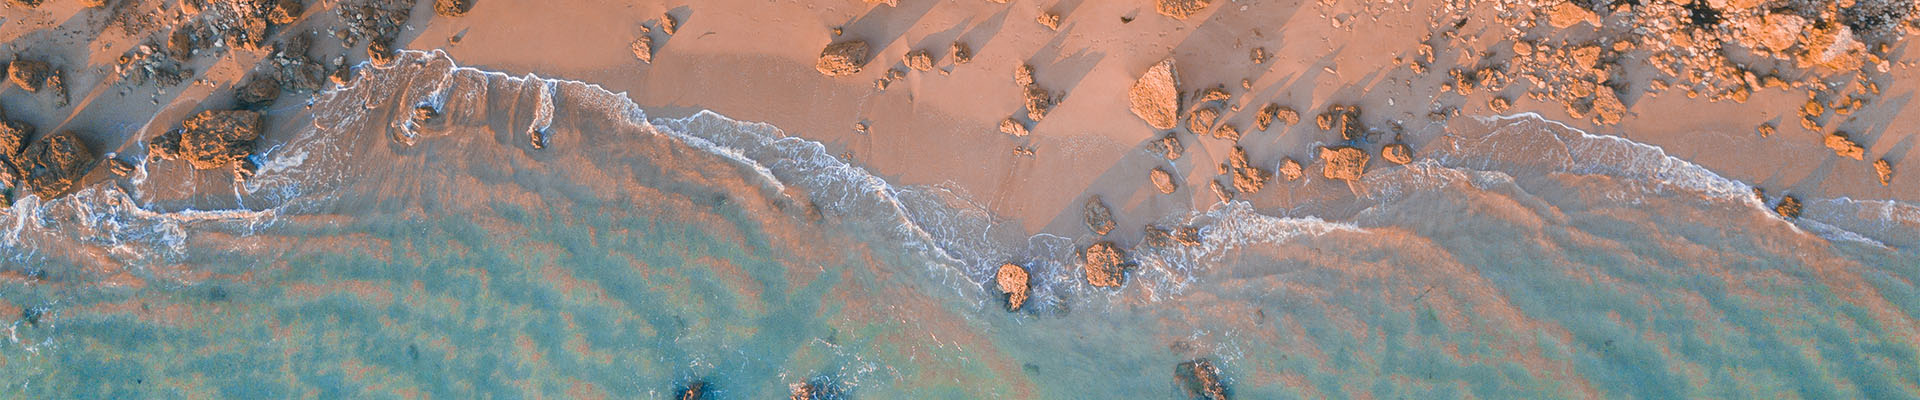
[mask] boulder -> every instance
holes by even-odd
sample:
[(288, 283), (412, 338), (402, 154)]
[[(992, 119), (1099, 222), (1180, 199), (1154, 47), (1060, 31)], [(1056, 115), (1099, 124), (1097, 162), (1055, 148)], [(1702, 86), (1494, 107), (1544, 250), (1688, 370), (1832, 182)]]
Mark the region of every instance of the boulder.
[(917, 71), (930, 71), (933, 67), (933, 61), (929, 52), (925, 50), (913, 50), (905, 54), (904, 62), (907, 67)]
[(1094, 195), (1089, 198), (1084, 207), (1084, 214), (1085, 222), (1092, 232), (1098, 235), (1106, 235), (1115, 227), (1116, 223), (1110, 210), (1103, 202), (1098, 195)]
[(670, 36), (678, 33), (677, 32), (680, 22), (672, 13), (668, 12), (669, 13), (663, 13), (659, 25), (662, 32)]
[(1029, 64), (1023, 64), (1014, 70), (1014, 82), (1023, 88), (1035, 86), (1036, 81), (1034, 76), (1036, 72), (1035, 67)]
[(95, 159), (85, 143), (73, 131), (63, 131), (56, 134), (45, 137), (27, 146), (15, 159), (14, 164), (25, 185), (44, 198), (56, 197), (69, 191), (93, 166)]
[(1054, 99), (1050, 92), (1036, 85), (1030, 85), (1026, 87), (1024, 98), (1025, 106), (1028, 111), (1028, 118), (1033, 121), (1038, 122), (1042, 120), (1054, 104)]
[(1825, 141), (1826, 147), (1835, 151), (1837, 155), (1858, 160), (1864, 160), (1864, 148), (1851, 140), (1847, 132), (1837, 131), (1826, 136)]
[(1059, 15), (1050, 11), (1042, 11), (1036, 18), (1037, 22), (1053, 31), (1059, 31), (1062, 17)]
[(1171, 173), (1160, 167), (1156, 167), (1150, 171), (1150, 179), (1156, 188), (1163, 194), (1173, 194), (1177, 189), (1177, 185)]
[(1365, 151), (1359, 148), (1350, 146), (1335, 146), (1333, 147), (1323, 147), (1320, 152), (1320, 157), (1324, 163), (1323, 175), (1330, 179), (1358, 180), (1364, 172), (1369, 156)]
[(1242, 134), (1237, 127), (1229, 123), (1221, 123), (1212, 130), (1212, 136), (1216, 138), (1231, 141), (1237, 141), (1241, 138)]
[[(277, 0), (272, 2), (267, 11), (267, 18), (269, 22), (276, 24), (288, 24), (296, 21), (304, 13), (304, 7), (300, 0)], [(446, 3), (453, 0), (438, 0), (442, 3)], [(472, 0), (465, 0), (469, 2)]]
[(1018, 310), (1028, 298), (1029, 286), (1029, 275), (1027, 269), (1015, 264), (1009, 263), (1000, 266), (996, 274), (996, 284), (999, 290), (1007, 296), (1007, 306), (1009, 311)]
[(1393, 163), (1404, 165), (1413, 162), (1411, 148), (1403, 143), (1395, 143), (1384, 146), (1381, 151), (1383, 159)]
[(1187, 118), (1188, 124), (1188, 131), (1196, 135), (1209, 135), (1212, 131), (1214, 127), (1214, 123), (1219, 119), (1220, 113), (1218, 109), (1210, 106), (1199, 107), (1192, 111)]
[(1112, 287), (1116, 288), (1122, 285), (1124, 281), (1124, 271), (1129, 266), (1123, 250), (1119, 249), (1112, 241), (1102, 241), (1093, 244), (1084, 250), (1084, 261), (1083, 268), (1089, 283), (1098, 287)]
[(1365, 128), (1360, 119), (1361, 111), (1358, 106), (1332, 105), (1327, 110), (1317, 117), (1316, 122), (1322, 130), (1335, 132), (1339, 134), (1343, 140), (1351, 141), (1361, 139), (1365, 134)]
[(281, 94), (281, 85), (278, 79), (272, 74), (258, 74), (250, 81), (239, 88), (235, 93), (235, 101), (240, 108), (254, 110), (259, 110), (268, 107)]
[(52, 69), (49, 63), (41, 61), (15, 59), (10, 65), (7, 72), (9, 80), (29, 93), (35, 93), (45, 87), (48, 80), (52, 75)]
[(200, 113), (183, 122), (179, 137), (177, 157), (185, 160), (198, 169), (211, 169), (227, 167), (248, 156), (253, 150), (254, 142), (261, 136), (264, 123), (262, 116), (257, 112), (242, 110), (208, 110)]
[(1209, 359), (1197, 359), (1178, 364), (1175, 369), (1175, 375), (1177, 386), (1181, 388), (1185, 394), (1185, 398), (1215, 400), (1225, 400), (1229, 398), (1225, 387), (1219, 376), (1219, 371)]
[(949, 54), (952, 59), (954, 64), (965, 64), (970, 62), (973, 56), (969, 47), (966, 43), (957, 41), (951, 44)]
[(1147, 147), (1150, 152), (1163, 155), (1167, 160), (1176, 160), (1181, 157), (1184, 151), (1184, 147), (1175, 132), (1168, 132), (1157, 140), (1149, 142)]
[(1178, 81), (1175, 75), (1174, 63), (1173, 59), (1166, 59), (1150, 68), (1133, 84), (1128, 93), (1131, 111), (1156, 129), (1171, 129), (1175, 127), (1179, 117), (1179, 96)]
[(833, 77), (850, 75), (859, 72), (866, 63), (870, 48), (866, 42), (857, 39), (830, 44), (823, 49), (816, 64), (816, 69), (827, 76)]
[(636, 58), (644, 63), (650, 64), (653, 53), (653, 39), (649, 33), (643, 31), (640, 35), (630, 46), (631, 50)]
[(1194, 15), (1211, 4), (1212, 0), (1155, 0), (1155, 11), (1160, 14), (1178, 20), (1184, 20)]
[(9, 119), (0, 114), (0, 159), (5, 159), (19, 154), (25, 147), (34, 132), (34, 127), (26, 122)]

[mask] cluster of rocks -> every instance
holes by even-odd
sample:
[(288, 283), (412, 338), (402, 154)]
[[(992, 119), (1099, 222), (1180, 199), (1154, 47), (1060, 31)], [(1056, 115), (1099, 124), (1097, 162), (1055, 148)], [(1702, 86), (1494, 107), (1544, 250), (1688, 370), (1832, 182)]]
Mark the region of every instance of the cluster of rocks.
[(384, 63), (391, 60), (394, 51), (393, 42), (404, 28), (415, 2), (399, 0), (340, 0), (334, 5), (334, 11), (346, 25), (329, 28), (329, 33), (337, 39), (345, 47), (350, 48), (367, 41), (368, 56), (376, 63)]
[(631, 45), (631, 49), (636, 58), (643, 62), (651, 64), (656, 42), (654, 35), (655, 28), (649, 28), (648, 23), (658, 26), (658, 31), (670, 38), (673, 35), (677, 33), (680, 22), (671, 12), (662, 14), (661, 18), (656, 21), (649, 21), (640, 26), (640, 34)]
[(1015, 83), (1022, 88), (1022, 97), (1028, 119), (1036, 123), (1040, 122), (1051, 109), (1056, 101), (1056, 96), (1038, 84), (1035, 78), (1035, 68), (1027, 63), (1016, 68), (1014, 77)]

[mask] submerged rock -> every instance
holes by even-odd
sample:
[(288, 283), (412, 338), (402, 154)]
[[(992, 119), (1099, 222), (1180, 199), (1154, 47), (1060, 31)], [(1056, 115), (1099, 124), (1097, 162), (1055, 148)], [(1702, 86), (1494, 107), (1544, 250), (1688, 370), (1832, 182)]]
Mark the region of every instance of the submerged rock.
[(1826, 136), (1825, 141), (1825, 146), (1834, 151), (1837, 155), (1858, 160), (1863, 160), (1864, 156), (1864, 148), (1851, 140), (1847, 132), (1837, 131)]
[(1192, 16), (1211, 4), (1212, 0), (1155, 0), (1155, 11), (1160, 14), (1178, 20), (1184, 20)]
[(1175, 127), (1179, 117), (1179, 92), (1177, 78), (1174, 73), (1174, 60), (1169, 58), (1151, 67), (1133, 84), (1128, 93), (1131, 111), (1156, 129), (1171, 129)]
[(699, 400), (707, 397), (709, 391), (707, 382), (703, 380), (694, 380), (676, 388), (674, 395), (675, 400)]
[(1894, 172), (1893, 168), (1888, 160), (1883, 158), (1875, 161), (1874, 166), (1877, 175), (1883, 186), (1890, 185)]
[(27, 146), (14, 160), (17, 171), (25, 185), (44, 198), (52, 198), (63, 194), (73, 187), (93, 166), (95, 159), (85, 143), (72, 131), (64, 131), (45, 137)]
[(829, 44), (822, 51), (816, 64), (816, 69), (827, 76), (833, 77), (849, 75), (859, 72), (866, 63), (869, 52), (868, 44), (860, 39)]
[(1089, 198), (1084, 207), (1084, 216), (1086, 223), (1090, 230), (1099, 235), (1106, 235), (1117, 225), (1109, 208), (1106, 206), (1098, 195), (1094, 195)]
[(243, 110), (207, 110), (184, 121), (178, 137), (178, 152), (167, 152), (188, 162), (197, 169), (211, 169), (227, 167), (244, 158), (252, 152), (255, 141), (260, 137), (264, 121), (259, 113)]
[(1790, 196), (1782, 196), (1781, 202), (1774, 207), (1775, 211), (1780, 215), (1786, 218), (1796, 218), (1801, 214), (1802, 208), (1801, 202), (1794, 197)]
[(1201, 244), (1201, 238), (1197, 227), (1189, 226), (1178, 227), (1171, 229), (1166, 229), (1149, 225), (1144, 228), (1144, 242), (1150, 246), (1166, 248), (1177, 245), (1186, 246), (1197, 246)]
[(1150, 171), (1150, 179), (1156, 188), (1163, 194), (1173, 194), (1177, 189), (1177, 185), (1171, 173), (1160, 167), (1156, 167)]
[(996, 273), (996, 284), (999, 290), (1005, 294), (1009, 311), (1018, 310), (1028, 298), (1029, 286), (1029, 275), (1027, 269), (1015, 264), (1009, 263), (1001, 266)]
[(1360, 148), (1349, 146), (1336, 146), (1332, 147), (1323, 147), (1320, 152), (1320, 157), (1324, 163), (1323, 175), (1330, 179), (1358, 180), (1364, 172), (1365, 166), (1369, 158), (1368, 154)]
[(1389, 144), (1383, 147), (1381, 153), (1383, 158), (1392, 163), (1404, 165), (1412, 162), (1412, 152), (1409, 146), (1403, 143)]
[(1089, 283), (1098, 287), (1120, 287), (1124, 281), (1124, 271), (1128, 265), (1124, 252), (1111, 241), (1101, 241), (1089, 246), (1084, 252), (1084, 263), (1083, 268)]
[(1187, 398), (1214, 400), (1225, 400), (1229, 398), (1227, 391), (1217, 369), (1209, 359), (1198, 359), (1181, 363), (1175, 367), (1175, 377), (1179, 387), (1183, 390)]

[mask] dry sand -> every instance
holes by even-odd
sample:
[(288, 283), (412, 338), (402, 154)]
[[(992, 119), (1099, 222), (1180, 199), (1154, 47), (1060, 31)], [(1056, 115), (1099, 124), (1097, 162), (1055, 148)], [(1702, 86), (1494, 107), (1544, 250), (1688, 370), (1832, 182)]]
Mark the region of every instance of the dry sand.
[[(654, 116), (676, 116), (707, 108), (741, 120), (766, 122), (818, 142), (898, 184), (953, 184), (1030, 232), (1079, 232), (1083, 199), (1101, 195), (1120, 217), (1112, 240), (1138, 241), (1149, 218), (1207, 206), (1216, 200), (1206, 189), (1237, 143), (1182, 133), (1186, 154), (1173, 162), (1143, 149), (1163, 135), (1129, 112), (1126, 91), (1145, 70), (1163, 59), (1175, 58), (1183, 92), (1221, 85), (1232, 97), (1223, 111), (1225, 123), (1246, 132), (1239, 142), (1255, 165), (1271, 169), (1287, 157), (1318, 171), (1316, 144), (1336, 144), (1338, 138), (1309, 122), (1332, 103), (1363, 107), (1365, 124), (1388, 135), (1369, 141), (1369, 153), (1394, 140), (1390, 127), (1400, 125), (1415, 154), (1441, 130), (1428, 113), (1455, 106), (1463, 116), (1492, 115), (1490, 99), (1510, 99), (1512, 112), (1535, 112), (1597, 134), (1623, 135), (1774, 193), (1920, 201), (1920, 183), (1896, 175), (1889, 186), (1881, 185), (1872, 162), (1885, 157), (1896, 170), (1906, 165), (1913, 139), (1915, 70), (1902, 43), (1893, 44), (1885, 72), (1868, 65), (1882, 94), (1851, 115), (1830, 117), (1820, 133), (1803, 129), (1797, 120), (1808, 93), (1804, 88), (1756, 90), (1745, 103), (1691, 98), (1678, 89), (1650, 95), (1647, 67), (1630, 70), (1620, 121), (1606, 126), (1570, 114), (1564, 104), (1528, 98), (1524, 79), (1499, 92), (1443, 93), (1448, 68), (1498, 61), (1512, 53), (1513, 27), (1498, 23), (1490, 1), (1477, 3), (1455, 37), (1442, 34), (1453, 21), (1443, 2), (1219, 1), (1183, 21), (1161, 16), (1148, 1), (900, 1), (897, 6), (850, 0), (820, 2), (735, 0), (661, 2), (481, 0), (464, 17), (435, 16), (432, 2), (418, 2), (394, 43), (404, 49), (444, 49), (464, 64), (492, 70), (582, 80), (627, 93)], [(138, 152), (141, 138), (157, 136), (199, 110), (233, 106), (232, 92), (268, 50), (235, 50), (196, 57), (186, 65), (196, 73), (181, 86), (130, 85), (113, 76), (115, 60), (165, 29), (178, 1), (125, 1), (146, 7), (171, 4), (131, 36), (102, 9), (85, 9), (75, 1), (52, 1), (35, 8), (6, 4), (0, 51), (50, 62), (65, 70), (73, 104), (58, 108), (49, 95), (30, 94), (9, 83), (0, 92), (6, 115), (35, 124), (40, 136), (67, 129), (80, 131), (95, 152)], [(311, 55), (322, 63), (343, 54), (350, 63), (366, 59), (363, 46), (344, 50), (325, 33), (339, 24), (334, 1), (307, 3), (305, 13), (275, 37), (306, 29), (321, 33)], [(1034, 65), (1036, 84), (1057, 95), (1055, 107), (1023, 138), (1000, 133), (1002, 121), (1025, 116), (1024, 90), (1010, 78), (1021, 64)], [(824, 45), (843, 40), (864, 40), (872, 47), (865, 69), (851, 76), (825, 77), (812, 67)], [(1245, 197), (1264, 210), (1288, 205), (1290, 185), (1344, 185), (1311, 175)], [(1255, 112), (1270, 102), (1299, 111), (1301, 123), (1254, 131)], [(1821, 142), (1833, 130), (1845, 130), (1866, 149), (1865, 161), (1838, 157)], [(289, 93), (269, 109), (269, 141), (291, 123), (302, 96)], [(1416, 73), (1407, 62), (1418, 59), (1423, 38), (1435, 33), (1451, 38), (1426, 73)], [(1182, 192), (1163, 196), (1146, 177), (1156, 166), (1171, 171)], [(631, 46), (644, 31), (654, 35), (651, 64), (635, 59)], [(902, 58), (916, 49), (932, 54), (932, 71), (908, 70)], [(957, 41), (971, 48), (972, 62), (957, 65), (948, 49)], [(663, 13), (678, 19), (676, 33), (667, 36), (660, 25)], [(906, 74), (882, 91), (875, 86), (894, 69)], [(1061, 16), (1057, 29), (1038, 23), (1044, 12)], [(1753, 129), (1766, 122), (1781, 128), (1764, 139)], [(1377, 158), (1368, 168), (1397, 168)], [(90, 179), (111, 179), (102, 167)]]

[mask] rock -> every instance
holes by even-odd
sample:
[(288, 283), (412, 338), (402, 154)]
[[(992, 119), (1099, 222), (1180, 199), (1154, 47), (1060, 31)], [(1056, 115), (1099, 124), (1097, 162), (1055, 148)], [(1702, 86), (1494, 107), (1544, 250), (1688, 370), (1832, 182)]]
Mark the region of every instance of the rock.
[(74, 131), (64, 131), (45, 137), (27, 146), (13, 161), (25, 186), (42, 197), (48, 199), (62, 195), (72, 188), (92, 168), (95, 158), (85, 144)]
[(1210, 186), (1210, 191), (1216, 196), (1217, 200), (1224, 203), (1232, 200), (1234, 196), (1233, 192), (1218, 180), (1214, 179), (1215, 180), (1209, 180)]
[(1281, 106), (1275, 103), (1270, 103), (1256, 112), (1255, 119), (1255, 129), (1261, 131), (1266, 131), (1273, 123), (1277, 121), (1284, 125), (1290, 125), (1298, 122), (1298, 113), (1289, 107)]
[(1365, 128), (1360, 119), (1361, 112), (1358, 106), (1336, 105), (1329, 106), (1328, 110), (1318, 116), (1316, 122), (1322, 130), (1335, 132), (1341, 135), (1342, 139), (1350, 141), (1361, 139), (1365, 134)]
[(1157, 189), (1164, 194), (1172, 194), (1177, 190), (1177, 186), (1173, 176), (1163, 168), (1157, 167), (1150, 171), (1150, 179)]
[(442, 16), (453, 17), (463, 16), (472, 9), (476, 0), (436, 0), (434, 8), (435, 13)]
[(1155, 11), (1160, 14), (1178, 20), (1184, 20), (1197, 13), (1211, 4), (1212, 0), (1156, 0), (1155, 5)]
[(1106, 235), (1117, 225), (1110, 210), (1102, 201), (1099, 195), (1094, 195), (1089, 198), (1084, 207), (1084, 217), (1087, 225), (1091, 231), (1098, 235)]
[(1184, 147), (1179, 140), (1175, 132), (1168, 132), (1159, 139), (1148, 143), (1147, 147), (1150, 152), (1163, 155), (1167, 160), (1176, 160), (1181, 157), (1184, 151)]
[(797, 383), (791, 386), (790, 400), (835, 400), (844, 399), (843, 394), (839, 388), (834, 385), (832, 380), (823, 378), (816, 378), (812, 381)]
[(815, 68), (824, 75), (832, 77), (850, 75), (859, 72), (867, 61), (869, 51), (867, 42), (857, 40), (852, 40), (830, 44), (823, 49)]
[(1756, 127), (1756, 131), (1762, 138), (1768, 137), (1772, 134), (1776, 132), (1777, 129), (1775, 127), (1772, 123), (1762, 123)]
[(1014, 70), (1014, 82), (1019, 86), (1024, 87), (1031, 87), (1035, 85), (1036, 81), (1034, 76), (1036, 72), (1035, 67), (1029, 64), (1023, 64)]
[(1175, 228), (1170, 230), (1152, 226), (1145, 226), (1143, 242), (1151, 246), (1164, 248), (1177, 245), (1188, 246), (1197, 246), (1201, 244), (1201, 239), (1197, 227), (1188, 226)]
[(52, 67), (47, 63), (42, 61), (24, 60), (16, 59), (10, 64), (7, 72), (9, 80), (29, 93), (36, 93), (46, 85), (48, 79), (52, 74)]
[(1337, 146), (1333, 147), (1322, 147), (1320, 156), (1325, 164), (1323, 174), (1326, 178), (1333, 179), (1358, 180), (1363, 173), (1369, 157), (1366, 152), (1356, 147), (1348, 146)]
[(394, 61), (397, 56), (396, 51), (392, 48), (392, 44), (384, 40), (376, 40), (368, 43), (367, 52), (369, 60), (376, 65), (389, 65)]
[(1263, 47), (1256, 47), (1250, 50), (1250, 61), (1255, 64), (1263, 64), (1271, 57)]
[(1622, 119), (1627, 110), (1626, 106), (1621, 102), (1611, 88), (1601, 85), (1595, 92), (1592, 107), (1595, 122), (1601, 125), (1610, 125), (1619, 123)]
[(899, 0), (864, 0), (868, 3), (873, 4), (884, 4), (888, 6), (897, 6)]
[(1383, 159), (1396, 164), (1404, 165), (1413, 162), (1412, 153), (1408, 145), (1401, 143), (1395, 143), (1384, 146), (1381, 151)]
[(1801, 68), (1822, 67), (1838, 71), (1854, 70), (1864, 65), (1865, 44), (1857, 40), (1850, 28), (1846, 24), (1832, 23), (1823, 27), (1819, 24), (1804, 33), (1800, 44), (1804, 51), (1797, 60)]
[(662, 14), (660, 22), (661, 31), (667, 35), (672, 35), (676, 34), (679, 26), (679, 20), (669, 12)]
[(1013, 118), (1008, 118), (999, 123), (999, 130), (1003, 133), (1016, 137), (1025, 137), (1030, 133), (1023, 123)]
[(1037, 122), (1041, 121), (1050, 110), (1054, 103), (1052, 95), (1046, 90), (1036, 85), (1031, 85), (1026, 87), (1024, 99), (1029, 119)]
[(907, 67), (917, 71), (930, 71), (933, 67), (933, 61), (929, 52), (925, 50), (914, 50), (907, 52), (904, 58), (904, 62)]
[(1242, 135), (1238, 128), (1231, 124), (1227, 123), (1223, 123), (1213, 129), (1212, 136), (1218, 139), (1222, 139), (1230, 141), (1236, 141), (1240, 139)]
[(1893, 168), (1888, 160), (1883, 158), (1875, 161), (1873, 165), (1880, 182), (1885, 186), (1890, 185), (1894, 172)]
[(117, 176), (125, 177), (134, 173), (136, 169), (132, 163), (118, 158), (109, 158), (106, 161), (111, 172)]
[[(304, 7), (300, 0), (278, 0), (273, 2), (267, 12), (267, 17), (268, 21), (274, 24), (289, 24), (294, 22), (304, 13)], [(443, 3), (453, 0), (439, 0)]]
[(1007, 295), (1007, 306), (1009, 311), (1018, 310), (1028, 298), (1029, 286), (1029, 275), (1026, 269), (1016, 264), (1008, 263), (999, 267), (996, 276), (996, 283), (999, 290)]
[(1110, 241), (1101, 241), (1089, 246), (1084, 252), (1084, 261), (1083, 268), (1089, 283), (1097, 287), (1112, 287), (1116, 288), (1122, 285), (1124, 281), (1124, 271), (1129, 266), (1123, 251)]
[(1488, 106), (1490, 110), (1496, 113), (1507, 113), (1511, 108), (1511, 101), (1505, 97), (1497, 96), (1489, 100)]
[(30, 8), (36, 7), (44, 2), (44, 0), (10, 0), (11, 3), (17, 5)]
[(950, 47), (950, 56), (955, 64), (964, 64), (968, 63), (972, 60), (972, 56), (970, 48), (966, 43), (955, 41)]
[(1302, 165), (1296, 161), (1290, 158), (1284, 158), (1280, 163), (1277, 171), (1284, 180), (1291, 181), (1299, 179), (1304, 175)]
[(177, 156), (193, 165), (197, 169), (211, 169), (228, 167), (252, 153), (254, 142), (260, 137), (264, 122), (262, 116), (257, 112), (242, 110), (227, 111), (217, 110), (208, 110), (195, 115), (184, 122), (179, 137)]
[(424, 126), (439, 120), (441, 115), (438, 109), (430, 105), (420, 105), (415, 108), (411, 116), (410, 121), (417, 126)]
[(1179, 100), (1180, 93), (1172, 59), (1166, 59), (1149, 68), (1130, 88), (1128, 94), (1131, 111), (1156, 129), (1171, 129), (1176, 126), (1180, 107)]
[(1231, 99), (1231, 94), (1224, 89), (1224, 87), (1218, 86), (1215, 87), (1203, 89), (1196, 94), (1194, 104), (1200, 104), (1219, 101), (1225, 101)]
[(653, 38), (646, 32), (642, 32), (640, 36), (631, 44), (631, 49), (635, 57), (641, 61), (650, 64), (653, 53)]
[(239, 88), (235, 94), (235, 101), (240, 108), (252, 110), (264, 109), (279, 97), (281, 90), (281, 83), (271, 74), (258, 74), (250, 81)]
[(1841, 131), (1837, 131), (1826, 136), (1825, 141), (1825, 145), (1830, 149), (1834, 150), (1837, 155), (1858, 160), (1863, 160), (1864, 156), (1864, 148), (1851, 140), (1847, 132)]
[(1768, 13), (1759, 19), (1748, 18), (1741, 28), (1746, 40), (1756, 47), (1764, 48), (1776, 52), (1785, 51), (1797, 44), (1803, 32), (1806, 32), (1807, 22), (1805, 18), (1788, 13)]
[(1582, 6), (1583, 2), (1567, 1), (1545, 9), (1549, 24), (1557, 29), (1565, 29), (1584, 22), (1596, 26), (1601, 22), (1598, 15)]
[(1206, 135), (1211, 133), (1213, 129), (1213, 124), (1218, 120), (1220, 113), (1218, 109), (1210, 106), (1197, 108), (1190, 113), (1187, 119), (1188, 123), (1188, 131), (1197, 135)]
[(1779, 204), (1776, 205), (1775, 210), (1778, 214), (1786, 218), (1796, 218), (1801, 214), (1802, 208), (1801, 204), (1795, 197), (1790, 196), (1783, 196)]
[(1061, 16), (1050, 11), (1042, 11), (1036, 18), (1037, 22), (1053, 31), (1059, 31), (1062, 18)]
[(1198, 359), (1178, 364), (1175, 369), (1175, 376), (1178, 386), (1182, 388), (1187, 398), (1213, 400), (1228, 400), (1228, 394), (1217, 369), (1209, 359)]
[(1257, 193), (1263, 186), (1265, 182), (1271, 178), (1271, 173), (1252, 165), (1242, 147), (1234, 146), (1229, 160), (1228, 171), (1232, 174), (1234, 187), (1239, 193), (1248, 194)]

